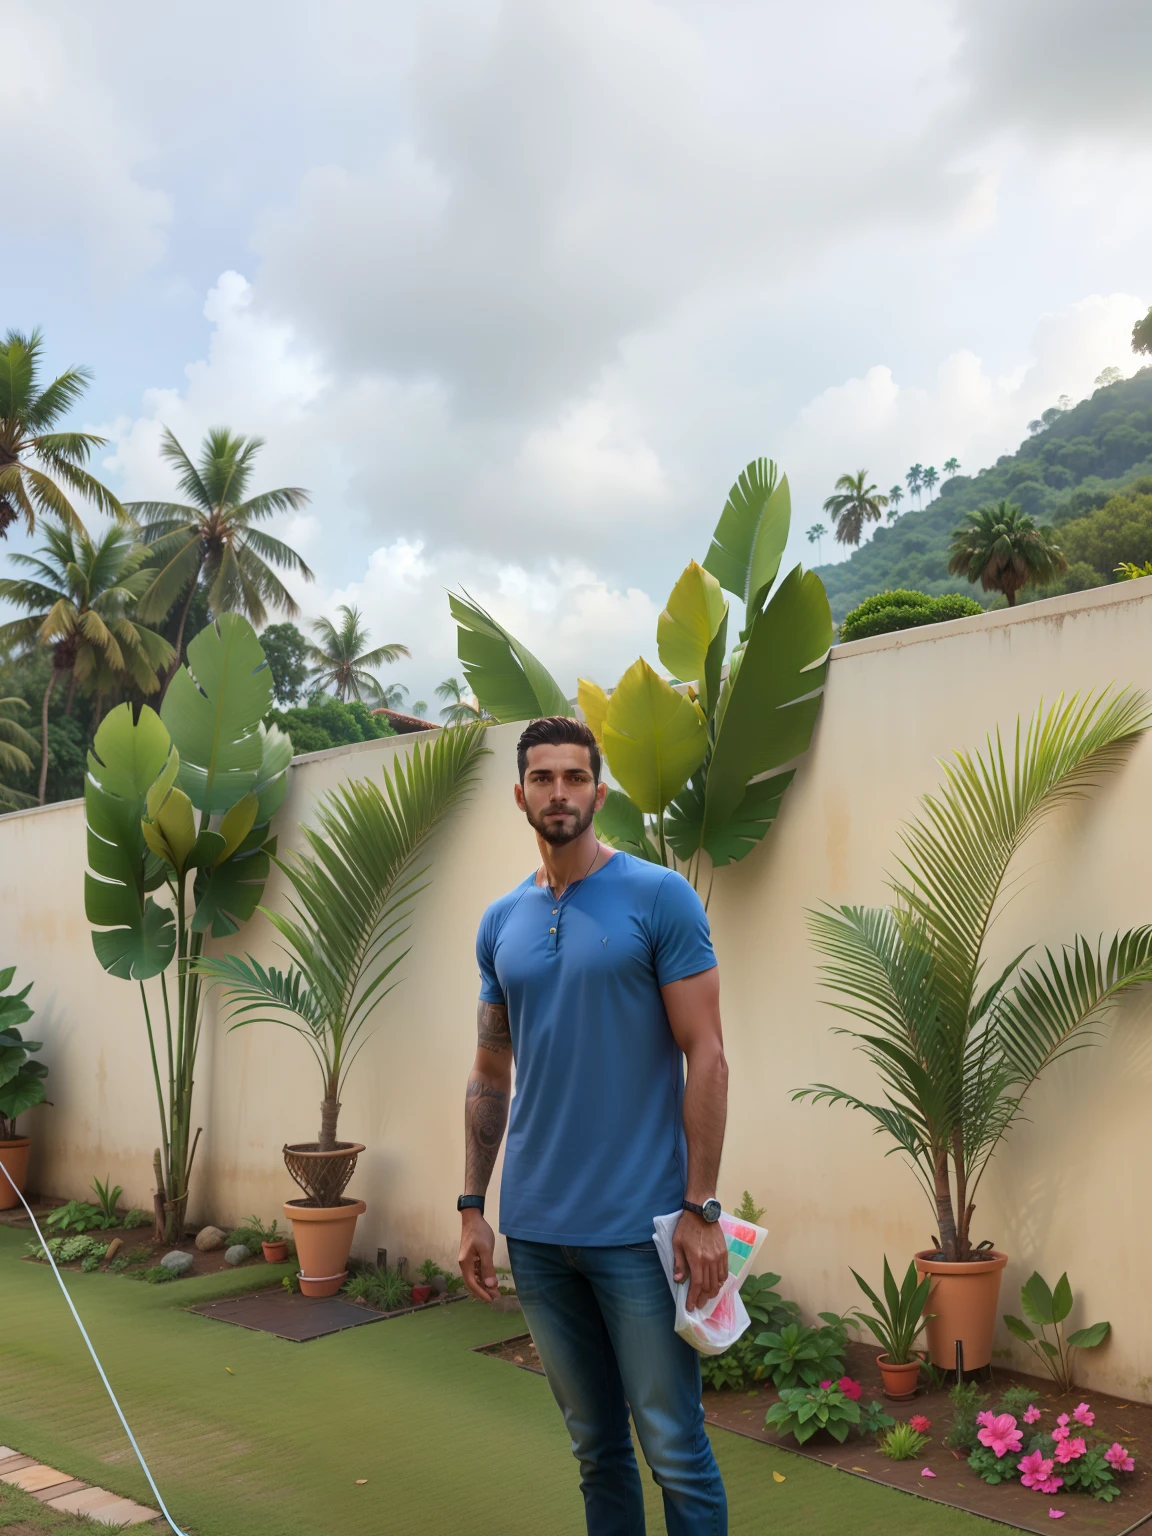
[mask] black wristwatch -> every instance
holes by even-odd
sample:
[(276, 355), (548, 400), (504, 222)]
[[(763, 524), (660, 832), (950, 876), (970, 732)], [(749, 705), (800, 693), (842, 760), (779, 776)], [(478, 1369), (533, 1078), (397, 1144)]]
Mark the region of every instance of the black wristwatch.
[(457, 1203), (457, 1210), (462, 1211), (466, 1209), (477, 1209), (483, 1216), (485, 1209), (485, 1197), (481, 1195), (466, 1195), (459, 1196)]
[(702, 1205), (684, 1199), (683, 1204), (684, 1210), (691, 1212), (702, 1218), (706, 1223), (713, 1224), (719, 1220), (722, 1210), (720, 1201), (714, 1197), (705, 1201)]

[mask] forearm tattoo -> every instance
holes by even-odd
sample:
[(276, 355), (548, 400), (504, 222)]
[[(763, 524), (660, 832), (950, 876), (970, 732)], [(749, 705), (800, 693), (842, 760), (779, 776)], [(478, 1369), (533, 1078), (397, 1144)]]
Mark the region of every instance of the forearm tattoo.
[(505, 1129), (508, 1115), (508, 1093), (481, 1078), (473, 1077), (468, 1082), (466, 1100), (466, 1193), (485, 1194)]
[(498, 1054), (511, 1050), (511, 1039), (506, 1005), (494, 1004), (482, 1001), (478, 1004), (477, 1021), (478, 1044), (480, 1048)]

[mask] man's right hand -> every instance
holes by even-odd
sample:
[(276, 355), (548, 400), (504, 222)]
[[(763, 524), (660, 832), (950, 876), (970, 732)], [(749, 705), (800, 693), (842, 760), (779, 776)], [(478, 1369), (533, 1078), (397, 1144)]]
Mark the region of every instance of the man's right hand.
[(462, 1211), (462, 1233), (459, 1254), (459, 1266), (466, 1287), (471, 1294), (480, 1300), (490, 1303), (498, 1296), (498, 1284), (494, 1264), (495, 1237), (493, 1231), (477, 1209)]

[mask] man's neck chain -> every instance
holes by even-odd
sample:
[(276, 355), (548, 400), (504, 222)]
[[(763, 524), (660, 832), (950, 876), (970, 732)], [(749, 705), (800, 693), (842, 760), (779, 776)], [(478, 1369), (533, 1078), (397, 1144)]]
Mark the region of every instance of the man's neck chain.
[[(543, 878), (542, 884), (551, 891), (554, 899), (558, 899), (574, 882), (570, 880), (558, 889), (550, 885), (545, 867), (542, 863), (540, 873)], [(601, 846), (597, 843), (593, 858), (587, 869), (579, 880), (587, 879), (601, 853)]]

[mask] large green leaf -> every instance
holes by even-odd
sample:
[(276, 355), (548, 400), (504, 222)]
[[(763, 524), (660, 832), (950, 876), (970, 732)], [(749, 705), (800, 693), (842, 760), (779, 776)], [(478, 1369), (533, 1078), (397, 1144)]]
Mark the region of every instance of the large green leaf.
[(124, 704), (111, 711), (101, 723), (90, 751), (85, 789), (89, 870), (85, 876), (85, 912), (93, 927), (93, 947), (104, 968), (120, 978), (142, 980), (161, 973), (171, 961), (176, 943), (173, 916), (146, 896), (146, 848), (142, 827), (149, 791), (168, 768), (172, 749), (169, 734), (158, 715), (145, 705), (134, 724), (131, 705)]
[(458, 626), (458, 652), (466, 677), (482, 708), (503, 724), (548, 716), (571, 716), (574, 711), (557, 683), (533, 654), (469, 597), (449, 593), (450, 611)]
[(702, 845), (716, 867), (741, 860), (761, 841), (779, 813), (783, 797), (794, 776), (795, 769), (750, 783), (735, 811), (725, 820), (707, 828), (703, 824), (706, 776), (696, 775), (670, 806), (666, 822), (666, 836), (676, 855), (686, 862)]
[[(702, 836), (704, 847), (723, 847), (746, 838), (757, 821), (776, 813), (769, 804), (773, 790), (758, 791), (740, 814), (753, 780), (760, 780), (807, 751), (820, 705), (833, 629), (827, 597), (819, 577), (797, 567), (785, 578), (764, 610), (756, 617), (726, 703), (708, 769)], [(743, 829), (734, 833), (729, 825), (736, 818)]]
[(658, 620), (657, 641), (660, 660), (672, 675), (688, 682), (703, 681), (709, 650), (725, 617), (727, 606), (719, 583), (712, 574), (692, 560), (678, 579)]
[(29, 1063), (27, 1067), (0, 1088), (0, 1115), (11, 1120), (26, 1110), (45, 1100), (46, 1088), (43, 1079), (47, 1069), (35, 1073), (30, 1069), (42, 1067), (41, 1063)]
[(619, 849), (649, 862), (660, 863), (659, 854), (650, 840), (642, 813), (627, 795), (616, 789), (609, 789), (604, 806), (595, 818), (595, 829), (598, 837)]
[(1110, 1322), (1104, 1321), (1067, 1334), (1066, 1343), (1073, 1348), (1090, 1348), (1097, 1347), (1110, 1332)]
[(664, 680), (641, 658), (624, 674), (611, 696), (604, 724), (604, 749), (613, 775), (641, 812), (661, 813), (704, 759), (708, 745), (707, 723), (699, 706)]
[(778, 478), (777, 467), (771, 460), (759, 458), (748, 465), (730, 491), (703, 566), (727, 590), (746, 602), (745, 636), (761, 608), (777, 573), (787, 541), (790, 523), (790, 495), (786, 476)]
[(188, 646), (188, 666), (177, 670), (162, 706), (162, 719), (180, 756), (178, 785), (200, 812), (219, 813), (227, 810), (255, 787), (261, 765), (263, 748), (260, 725), (272, 702), (272, 677), (253, 627), (241, 616), (228, 613), (204, 629)]
[(1053, 1293), (1039, 1272), (1034, 1272), (1021, 1289), (1021, 1299), (1024, 1312), (1030, 1321), (1041, 1326), (1053, 1326), (1057, 1320), (1055, 1313)]
[[(283, 800), (287, 787), (287, 769), (293, 753), (290, 738), (276, 726), (267, 729), (260, 727), (262, 761), (251, 794), (256, 804), (255, 819), (240, 843), (217, 864), (199, 876), (195, 887), (196, 907), (192, 922), (193, 930), (221, 937), (237, 931), (253, 914), (261, 898), (270, 869), (270, 857), (275, 851), (275, 840), (268, 837), (271, 818)], [(230, 812), (221, 824), (221, 832), (227, 838)], [(240, 812), (247, 804), (241, 800), (233, 810)]]

